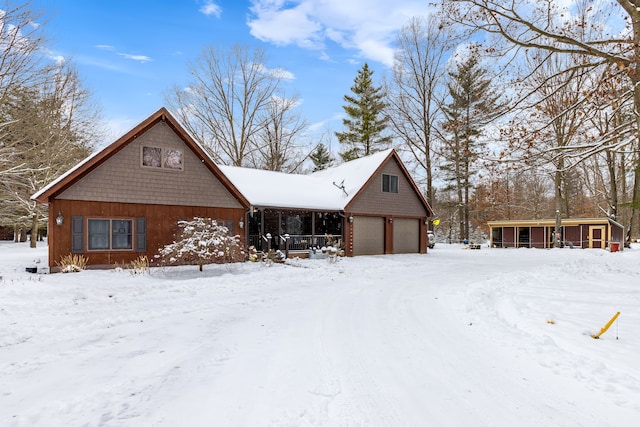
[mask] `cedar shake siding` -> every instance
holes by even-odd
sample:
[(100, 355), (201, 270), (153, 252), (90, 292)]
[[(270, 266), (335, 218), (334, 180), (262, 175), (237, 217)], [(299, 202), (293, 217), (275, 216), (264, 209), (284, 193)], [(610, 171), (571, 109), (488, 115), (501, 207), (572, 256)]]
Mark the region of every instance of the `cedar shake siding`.
[[(59, 199), (110, 202), (189, 206), (214, 206), (224, 208), (242, 208), (241, 204), (207, 168), (199, 158), (192, 152), (166, 123), (159, 122), (108, 159), (89, 174), (79, 180), (56, 197)], [(141, 160), (142, 146), (176, 149), (183, 151), (183, 170), (174, 170), (144, 167)]]
[[(420, 199), (413, 186), (406, 177), (405, 174), (394, 157), (390, 158), (371, 179), (367, 185), (348, 206), (348, 211), (356, 215), (373, 215), (404, 216), (416, 218), (430, 216), (424, 204)], [(398, 176), (398, 193), (382, 192), (382, 174)]]
[[(110, 145), (84, 161), (32, 197), (38, 202), (48, 204), (49, 264), (53, 272), (57, 270), (56, 264), (63, 257), (70, 254), (80, 254), (88, 259), (87, 265), (94, 267), (107, 267), (130, 262), (143, 255), (152, 261), (160, 248), (174, 241), (179, 221), (199, 217), (211, 218), (228, 227), (232, 233), (244, 237), (244, 229), (240, 229), (240, 222), (244, 220), (249, 203), (227, 179), (199, 145), (188, 135), (166, 109), (162, 108)], [(64, 218), (59, 226), (55, 218), (60, 215)]]

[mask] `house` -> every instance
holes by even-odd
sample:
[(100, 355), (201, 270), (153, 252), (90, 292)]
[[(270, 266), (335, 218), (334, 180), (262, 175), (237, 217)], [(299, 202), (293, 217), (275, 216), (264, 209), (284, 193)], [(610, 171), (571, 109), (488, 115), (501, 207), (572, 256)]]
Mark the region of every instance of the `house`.
[[(623, 250), (624, 236), (624, 227), (610, 218), (573, 218), (561, 220), (561, 231), (560, 240), (564, 246), (586, 248), (597, 248), (604, 249), (608, 247), (614, 250)], [(545, 219), (543, 220), (516, 220), (494, 221), (488, 222), (490, 230), (490, 247), (515, 248), (525, 247), (530, 248), (550, 248), (554, 246), (555, 219)]]
[(338, 242), (348, 256), (403, 253), (427, 253), (427, 219), (432, 216), (432, 211), (409, 174), (395, 150), (391, 149), (307, 175), (290, 174), (228, 166), (219, 166), (222, 171), (251, 204), (247, 222), (247, 242), (259, 249), (275, 248), (307, 252), (309, 248), (320, 247)]
[(307, 253), (310, 247), (340, 244), (347, 256), (370, 254), (426, 253), (427, 224), (432, 212), (395, 150), (388, 150), (309, 175), (300, 175), (216, 165), (165, 108), (161, 108), (115, 142), (91, 156), (31, 197), (49, 207), (49, 263), (53, 272), (60, 258), (69, 254), (83, 254), (92, 267), (106, 267), (131, 261), (142, 255), (152, 258), (160, 248), (173, 241), (179, 220), (197, 216), (215, 219), (243, 238), (247, 246), (253, 245), (262, 250), (278, 248)]
[(90, 266), (103, 267), (129, 262), (143, 255), (153, 257), (160, 247), (172, 242), (178, 220), (198, 216), (216, 219), (237, 233), (249, 206), (248, 201), (229, 181), (200, 146), (194, 141), (166, 109), (161, 108), (126, 134), (102, 150), (89, 157), (62, 176), (31, 197), (38, 202), (48, 205), (49, 266), (55, 271), (56, 262), (69, 253), (85, 255)]

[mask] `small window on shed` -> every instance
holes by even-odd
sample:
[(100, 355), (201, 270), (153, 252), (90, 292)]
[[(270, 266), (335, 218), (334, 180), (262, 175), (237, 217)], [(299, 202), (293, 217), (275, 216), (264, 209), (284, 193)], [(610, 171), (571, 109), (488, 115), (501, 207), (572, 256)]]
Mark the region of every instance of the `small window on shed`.
[(383, 174), (382, 177), (382, 190), (383, 192), (392, 193), (398, 193), (398, 176), (394, 175)]

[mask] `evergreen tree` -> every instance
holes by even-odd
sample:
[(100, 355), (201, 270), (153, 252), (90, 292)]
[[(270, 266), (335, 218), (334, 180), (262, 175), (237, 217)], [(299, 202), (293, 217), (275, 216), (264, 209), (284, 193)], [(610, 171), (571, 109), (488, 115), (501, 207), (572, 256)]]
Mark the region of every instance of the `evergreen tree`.
[(313, 172), (320, 171), (332, 166), (334, 160), (331, 155), (331, 154), (327, 148), (323, 143), (319, 143), (309, 156), (314, 163), (314, 167)]
[(478, 160), (478, 156), (484, 145), (479, 139), (483, 127), (489, 123), (497, 116), (500, 106), (498, 101), (499, 96), (491, 86), (491, 81), (486, 70), (479, 63), (477, 52), (472, 52), (469, 57), (458, 64), (455, 70), (449, 73), (450, 80), (447, 86), (450, 100), (444, 108), (447, 119), (444, 125), (444, 131), (448, 136), (445, 142), (444, 152), (445, 162), (441, 167), (449, 183), (448, 189), (453, 190), (457, 193), (457, 202), (460, 240), (469, 239), (470, 206), (470, 192), (472, 185), (471, 180), (475, 172)]
[(350, 88), (353, 96), (345, 95), (344, 100), (348, 103), (343, 108), (348, 117), (343, 120), (343, 124), (346, 128), (344, 132), (335, 132), (339, 142), (347, 147), (340, 155), (346, 161), (369, 155), (386, 148), (391, 141), (391, 137), (382, 135), (387, 126), (388, 117), (383, 113), (387, 103), (383, 102), (384, 94), (380, 86), (374, 86), (372, 79), (373, 71), (369, 69), (368, 64), (365, 63), (354, 80), (354, 85)]

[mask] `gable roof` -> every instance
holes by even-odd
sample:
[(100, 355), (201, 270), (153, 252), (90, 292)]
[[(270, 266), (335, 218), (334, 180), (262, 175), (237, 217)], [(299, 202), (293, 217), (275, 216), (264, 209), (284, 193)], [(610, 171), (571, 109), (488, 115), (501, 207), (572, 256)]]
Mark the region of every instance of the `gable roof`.
[(347, 210), (349, 205), (360, 193), (375, 176), (382, 166), (391, 159), (395, 159), (429, 214), (433, 215), (431, 209), (404, 167), (395, 150), (389, 149), (369, 156), (346, 162), (338, 166), (313, 173), (308, 175), (292, 174), (230, 166), (219, 166), (222, 171), (245, 196), (253, 206), (280, 208), (338, 211)]
[(88, 174), (147, 131), (160, 122), (167, 124), (193, 153), (198, 157), (209, 170), (230, 192), (243, 206), (248, 207), (249, 203), (242, 193), (234, 186), (207, 154), (203, 148), (188, 134), (166, 108), (162, 107), (139, 124), (107, 147), (89, 156), (71, 169), (33, 195), (32, 199), (45, 204), (67, 189), (80, 179)]

